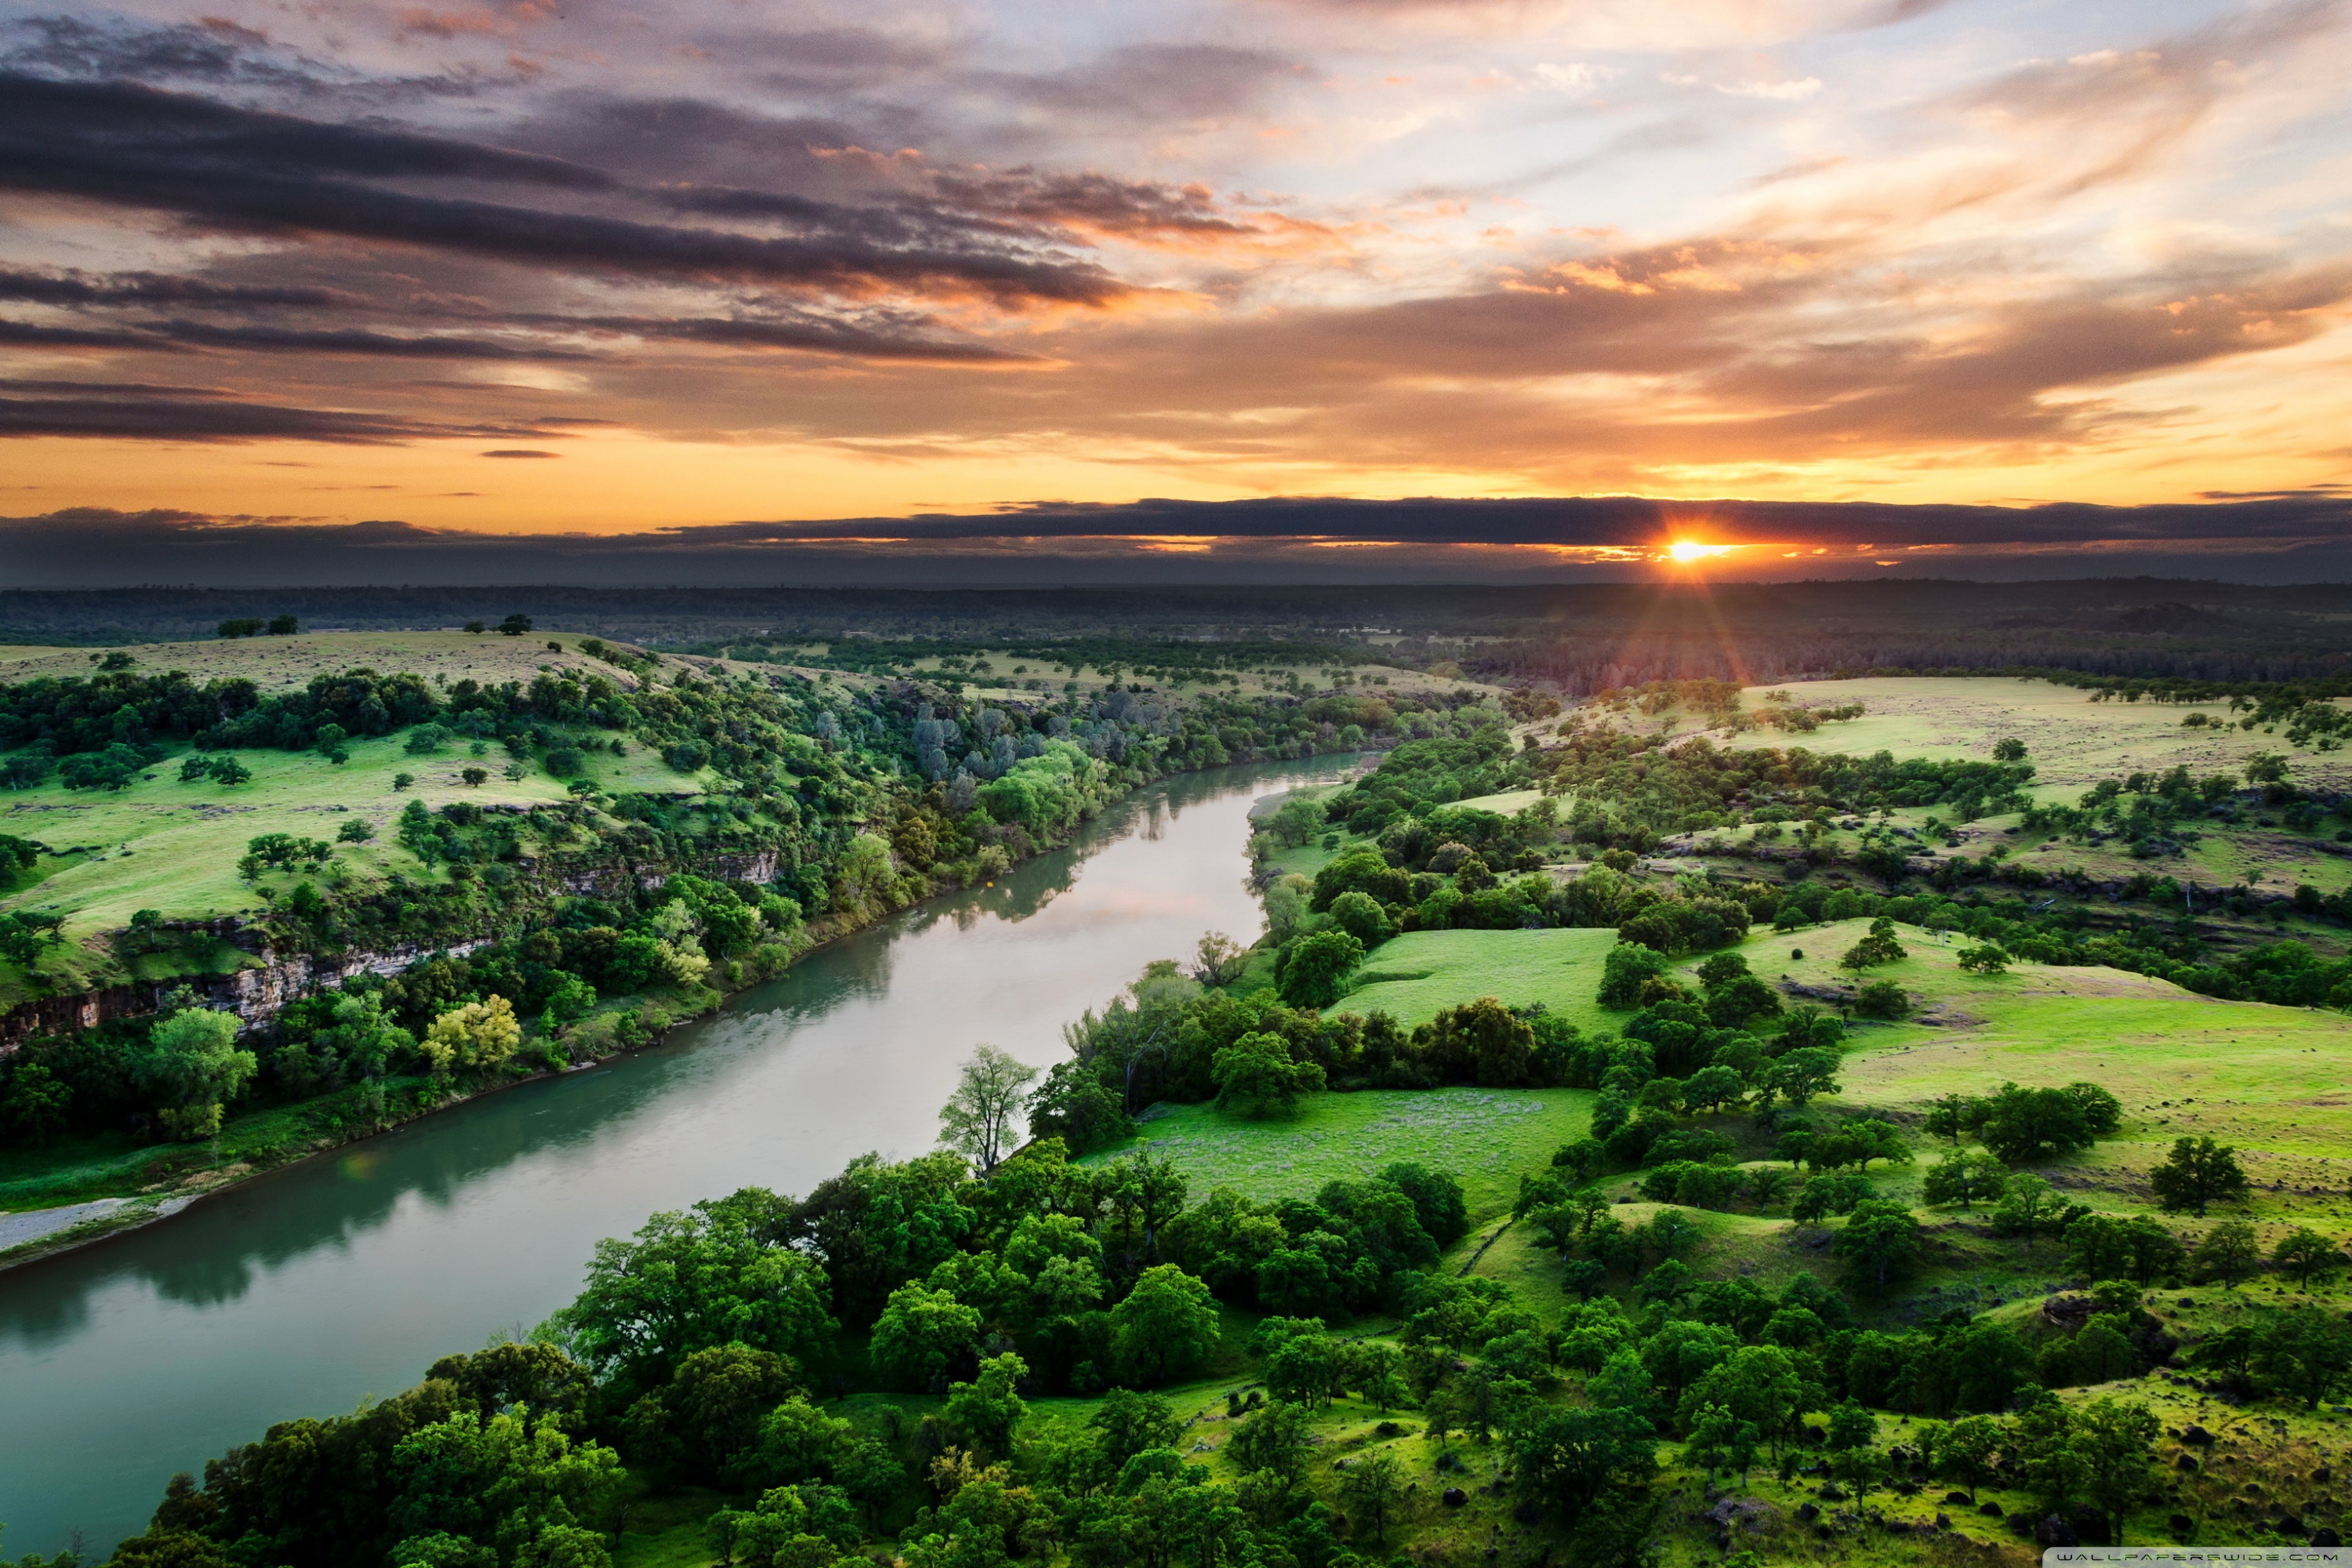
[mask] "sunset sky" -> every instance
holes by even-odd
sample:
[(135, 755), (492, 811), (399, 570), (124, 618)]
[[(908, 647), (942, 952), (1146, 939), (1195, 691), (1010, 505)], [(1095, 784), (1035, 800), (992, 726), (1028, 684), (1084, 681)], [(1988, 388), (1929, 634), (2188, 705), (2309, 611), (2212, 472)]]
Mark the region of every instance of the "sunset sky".
[[(122, 7), (0, 7), (0, 574), (154, 580), (156, 551), (204, 537), (395, 548), (463, 530), (518, 550), (561, 533), (710, 544), (772, 576), (1070, 557), (1142, 574), (1191, 569), (1889, 572), (2032, 562), (2036, 575), (2162, 559), (2222, 575), (2289, 576), (2351, 543), (2352, 8), (2239, 0), (1126, 0), (1126, 4), (785, 0), (158, 0)], [(1675, 506), (1356, 508), (1274, 500), (1638, 497)]]

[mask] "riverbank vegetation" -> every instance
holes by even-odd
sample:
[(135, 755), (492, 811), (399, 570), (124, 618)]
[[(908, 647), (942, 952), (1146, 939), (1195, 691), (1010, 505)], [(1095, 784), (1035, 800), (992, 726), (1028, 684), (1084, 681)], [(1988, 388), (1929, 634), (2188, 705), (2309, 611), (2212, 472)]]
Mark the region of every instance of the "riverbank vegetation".
[[(1169, 694), (1138, 682), (981, 701), (920, 680), (879, 681), (663, 656), (593, 637), (557, 637), (564, 660), (503, 682), (353, 668), (293, 681), (152, 669), (123, 653), (76, 673), (0, 685), (0, 812), (15, 831), (0, 841), (0, 1203), (14, 1209), (176, 1191), (219, 1170), (250, 1171), (388, 1125), (469, 1092), (640, 1046), (733, 990), (780, 973), (811, 946), (934, 893), (977, 883), (1067, 837), (1112, 798), (1174, 771), (1355, 748), (1454, 710), (1444, 700)], [(333, 637), (224, 642), (259, 676), (282, 651)], [(233, 1043), (207, 1055), (172, 1044), (226, 1028)]]

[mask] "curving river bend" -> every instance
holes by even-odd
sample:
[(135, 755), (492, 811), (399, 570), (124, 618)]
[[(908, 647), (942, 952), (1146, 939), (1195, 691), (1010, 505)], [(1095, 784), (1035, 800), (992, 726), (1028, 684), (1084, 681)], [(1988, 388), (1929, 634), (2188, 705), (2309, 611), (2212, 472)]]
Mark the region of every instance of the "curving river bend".
[(294, 1415), (333, 1415), (410, 1385), (437, 1356), (534, 1323), (574, 1294), (596, 1239), (634, 1230), (648, 1215), (753, 1184), (802, 1193), (868, 1149), (900, 1158), (929, 1148), (959, 1063), (982, 1040), (1043, 1066), (1061, 1057), (1060, 1028), (1160, 958), (1186, 957), (1205, 930), (1254, 937), (1263, 919), (1244, 883), (1247, 807), (1266, 790), (1340, 773), (1351, 759), (1329, 758), (1181, 775), (1107, 810), (1075, 844), (1016, 868), (995, 886), (930, 902), (811, 955), (784, 978), (744, 994), (652, 1051), (476, 1101), (205, 1200), (176, 1218), (59, 1258), (0, 1273), (0, 1515), (7, 1554), (81, 1545), (97, 1555), (142, 1528), (167, 1479)]

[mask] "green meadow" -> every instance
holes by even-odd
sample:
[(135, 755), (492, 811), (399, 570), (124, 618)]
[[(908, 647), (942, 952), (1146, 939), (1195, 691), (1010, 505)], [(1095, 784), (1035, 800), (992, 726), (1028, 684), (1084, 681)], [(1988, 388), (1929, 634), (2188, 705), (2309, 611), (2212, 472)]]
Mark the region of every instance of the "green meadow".
[(1463, 1182), (1474, 1221), (1508, 1208), (1522, 1173), (1548, 1165), (1554, 1149), (1584, 1134), (1592, 1095), (1570, 1089), (1510, 1090), (1461, 1088), (1424, 1091), (1368, 1090), (1315, 1095), (1291, 1119), (1244, 1120), (1206, 1104), (1154, 1107), (1133, 1142), (1092, 1159), (1102, 1162), (1139, 1149), (1172, 1158), (1186, 1173), (1195, 1196), (1229, 1186), (1260, 1202), (1310, 1197), (1331, 1179), (1360, 1179), (1395, 1161), (1413, 1161), (1453, 1173)]
[(1614, 931), (1584, 928), (1528, 931), (1457, 931), (1407, 932), (1384, 942), (1369, 953), (1339, 1010), (1364, 1013), (1384, 1010), (1409, 1026), (1425, 1022), (1442, 1009), (1490, 995), (1515, 1008), (1538, 1003), (1586, 1028), (1612, 1026), (1594, 1003), (1604, 957), (1616, 940)]

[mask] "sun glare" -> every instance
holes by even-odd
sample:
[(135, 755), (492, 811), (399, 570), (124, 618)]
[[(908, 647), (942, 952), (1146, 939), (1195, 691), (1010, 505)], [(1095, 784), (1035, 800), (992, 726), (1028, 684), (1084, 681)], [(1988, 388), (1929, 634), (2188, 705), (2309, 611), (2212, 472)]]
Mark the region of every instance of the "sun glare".
[(1665, 552), (1667, 558), (1679, 564), (1685, 564), (1727, 554), (1734, 546), (1679, 539), (1670, 543)]

